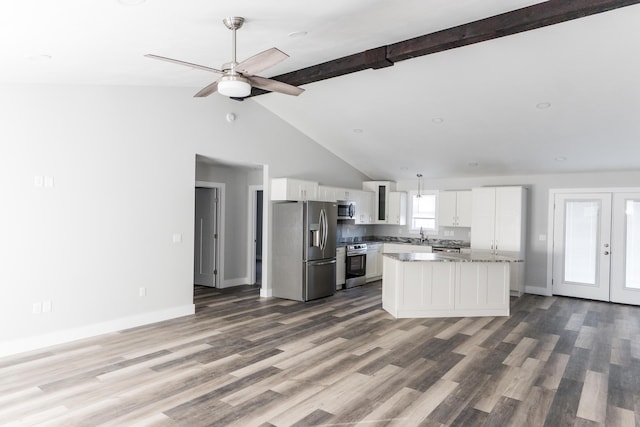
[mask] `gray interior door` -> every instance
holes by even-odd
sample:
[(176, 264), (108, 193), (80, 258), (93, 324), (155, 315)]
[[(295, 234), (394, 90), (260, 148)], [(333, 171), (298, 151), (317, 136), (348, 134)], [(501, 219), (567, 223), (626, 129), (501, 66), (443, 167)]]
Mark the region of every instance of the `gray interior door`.
[(214, 188), (196, 188), (195, 203), (195, 225), (194, 248), (194, 284), (214, 287), (218, 287), (217, 270), (218, 259), (217, 246), (217, 240), (218, 232), (217, 228), (218, 194), (218, 189)]

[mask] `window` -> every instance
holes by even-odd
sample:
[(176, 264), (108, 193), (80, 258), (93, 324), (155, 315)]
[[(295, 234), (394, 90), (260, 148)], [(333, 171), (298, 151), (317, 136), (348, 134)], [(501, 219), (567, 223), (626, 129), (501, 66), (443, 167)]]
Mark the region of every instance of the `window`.
[(412, 230), (418, 230), (422, 227), (423, 231), (435, 231), (437, 224), (436, 218), (437, 192), (433, 191), (422, 191), (419, 198), (416, 191), (410, 191), (409, 194), (410, 205), (409, 210), (409, 225)]

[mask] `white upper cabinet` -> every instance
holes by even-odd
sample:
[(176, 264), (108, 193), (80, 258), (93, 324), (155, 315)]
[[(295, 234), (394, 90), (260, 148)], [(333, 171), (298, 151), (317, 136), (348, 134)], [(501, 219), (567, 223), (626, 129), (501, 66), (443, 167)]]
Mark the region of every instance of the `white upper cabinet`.
[(314, 182), (288, 178), (275, 178), (271, 180), (271, 200), (276, 201), (295, 201), (318, 200), (318, 183)]
[(395, 192), (395, 183), (387, 181), (367, 181), (363, 183), (363, 190), (375, 192), (373, 209), (374, 217), (373, 224), (393, 224), (404, 225), (406, 222), (406, 193)]
[(473, 188), (472, 193), (472, 200), (471, 245), (472, 249), (490, 250), (494, 252), (519, 252), (523, 249), (524, 243), (525, 209), (526, 193), (523, 187), (515, 186), (513, 187), (495, 187)]
[(341, 200), (347, 200), (351, 201), (354, 200), (354, 194), (357, 190), (319, 185), (318, 190), (318, 194), (319, 200), (324, 201), (335, 202)]
[(406, 225), (407, 212), (406, 211), (406, 196), (407, 196), (405, 192), (390, 192), (389, 195), (388, 211), (388, 215), (387, 224), (402, 225)]
[(472, 191), (441, 191), (438, 197), (438, 225), (450, 227), (471, 227), (472, 217)]
[(352, 196), (351, 198), (356, 204), (356, 213), (355, 224), (372, 224), (374, 220), (374, 216), (373, 209), (375, 194), (370, 191), (364, 191), (352, 190), (350, 195)]

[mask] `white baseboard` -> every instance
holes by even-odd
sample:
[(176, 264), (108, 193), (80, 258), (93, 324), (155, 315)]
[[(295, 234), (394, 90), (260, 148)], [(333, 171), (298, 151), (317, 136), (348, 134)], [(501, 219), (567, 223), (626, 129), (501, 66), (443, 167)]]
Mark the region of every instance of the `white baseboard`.
[(194, 314), (195, 312), (195, 304), (191, 304), (182, 306), (125, 317), (109, 321), (97, 323), (75, 328), (67, 329), (41, 335), (8, 341), (0, 343), (0, 357), (29, 351), (91, 337), (153, 323)]
[(268, 297), (272, 297), (272, 289), (267, 289), (263, 287), (261, 287), (260, 292), (260, 297), (264, 297), (264, 298)]
[(552, 296), (551, 290), (550, 290), (545, 287), (530, 286), (526, 286), (525, 289), (525, 293), (526, 293), (545, 296)]

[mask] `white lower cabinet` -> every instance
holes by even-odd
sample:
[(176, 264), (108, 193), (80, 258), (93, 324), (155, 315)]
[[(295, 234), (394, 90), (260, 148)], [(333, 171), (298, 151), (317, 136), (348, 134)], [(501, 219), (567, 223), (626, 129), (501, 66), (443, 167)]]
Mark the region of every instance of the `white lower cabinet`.
[(367, 282), (374, 281), (380, 279), (382, 275), (382, 244), (367, 244), (366, 265), (366, 273), (365, 277)]
[(460, 317), (469, 316), (509, 316), (509, 262), (475, 262), (401, 261), (388, 255), (383, 257), (382, 302), (383, 308), (396, 318)]
[(336, 290), (343, 289), (346, 279), (346, 247), (336, 247)]
[(467, 310), (471, 311), (475, 315), (482, 315), (483, 311), (488, 310), (501, 309), (505, 307), (509, 307), (509, 299), (510, 263), (506, 262), (486, 263), (477, 263), (473, 262), (463, 263), (457, 263), (456, 280), (456, 299), (455, 303), (456, 309)]

